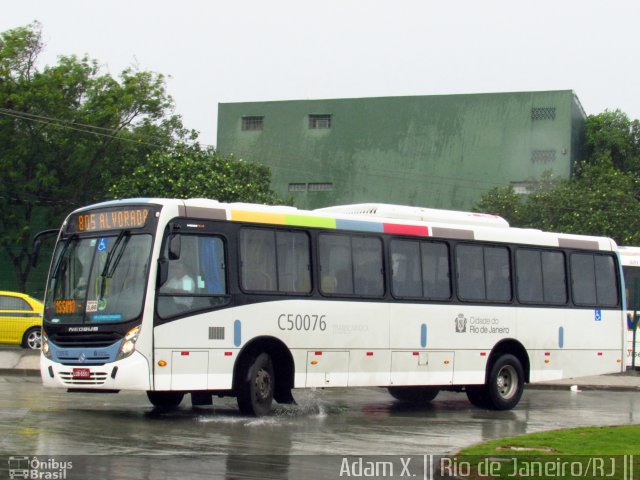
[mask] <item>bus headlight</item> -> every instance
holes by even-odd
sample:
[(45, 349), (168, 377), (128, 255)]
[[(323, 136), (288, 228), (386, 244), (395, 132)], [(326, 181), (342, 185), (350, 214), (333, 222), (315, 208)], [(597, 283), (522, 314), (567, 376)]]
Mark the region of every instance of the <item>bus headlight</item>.
[(125, 336), (120, 347), (117, 359), (122, 359), (127, 357), (132, 354), (135, 350), (135, 346), (141, 327), (137, 326), (129, 331)]
[(42, 343), (41, 350), (45, 358), (51, 359), (51, 355), (50, 348), (48, 340), (48, 338), (43, 332), (42, 337)]

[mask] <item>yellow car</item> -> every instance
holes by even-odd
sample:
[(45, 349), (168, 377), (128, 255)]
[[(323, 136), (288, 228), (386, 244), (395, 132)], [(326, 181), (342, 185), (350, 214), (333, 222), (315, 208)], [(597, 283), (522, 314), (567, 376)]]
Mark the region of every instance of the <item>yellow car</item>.
[(39, 301), (25, 294), (5, 291), (0, 291), (0, 343), (7, 344), (18, 344), (25, 348), (37, 350), (41, 348), (41, 329), (43, 310), (43, 304)]

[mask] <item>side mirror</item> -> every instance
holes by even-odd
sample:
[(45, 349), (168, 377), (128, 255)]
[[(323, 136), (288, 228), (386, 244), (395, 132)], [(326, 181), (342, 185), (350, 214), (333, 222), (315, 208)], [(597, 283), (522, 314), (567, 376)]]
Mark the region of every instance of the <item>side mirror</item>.
[(58, 235), (59, 231), (58, 229), (50, 229), (48, 230), (42, 231), (36, 234), (33, 241), (33, 252), (31, 256), (31, 266), (36, 267), (38, 263), (39, 256), (39, 252), (42, 244), (42, 237), (49, 237), (53, 236)]
[(31, 266), (35, 268), (36, 267), (37, 267), (39, 255), (40, 248), (42, 243), (40, 239), (38, 239), (34, 241), (33, 247), (33, 251), (31, 259)]
[(158, 289), (163, 286), (167, 282), (168, 278), (169, 264), (168, 260), (165, 258), (160, 258), (158, 261), (158, 268), (156, 285)]
[(169, 241), (168, 250), (169, 260), (176, 260), (180, 258), (181, 248), (181, 234), (173, 234), (169, 237)]

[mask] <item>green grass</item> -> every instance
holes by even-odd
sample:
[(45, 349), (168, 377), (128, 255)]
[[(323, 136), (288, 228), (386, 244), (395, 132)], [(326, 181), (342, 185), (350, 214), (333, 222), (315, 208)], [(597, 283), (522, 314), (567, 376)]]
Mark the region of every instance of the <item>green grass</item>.
[[(456, 462), (470, 465), (470, 473), (461, 476), (473, 479), (502, 478), (515, 478), (544, 479), (601, 478), (626, 480), (640, 478), (640, 425), (606, 427), (584, 427), (572, 429), (549, 431), (515, 437), (492, 440), (463, 449), (455, 457)], [(488, 465), (494, 465), (495, 469), (488, 474)], [(633, 469), (633, 478), (629, 475)]]
[(481, 455), (485, 456), (499, 455), (538, 454), (563, 455), (640, 455), (640, 425), (629, 425), (627, 426), (603, 427), (584, 427), (572, 429), (549, 431), (516, 437), (493, 440), (469, 447), (459, 452), (459, 455)]

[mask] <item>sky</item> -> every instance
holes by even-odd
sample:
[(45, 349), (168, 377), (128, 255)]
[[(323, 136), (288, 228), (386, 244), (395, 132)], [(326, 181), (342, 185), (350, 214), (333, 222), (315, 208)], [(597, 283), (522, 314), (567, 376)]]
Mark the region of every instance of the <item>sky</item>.
[(40, 57), (40, 66), (55, 64), (59, 55), (87, 55), (114, 77), (130, 66), (167, 75), (167, 88), (186, 127), (199, 131), (202, 144), (216, 145), (218, 103), (234, 102), (554, 90), (574, 90), (588, 115), (619, 109), (633, 119), (640, 119), (640, 44), (637, 34), (640, 23), (640, 0), (439, 0), (226, 0), (4, 0), (0, 22), (0, 33), (38, 20), (42, 26), (45, 48)]

